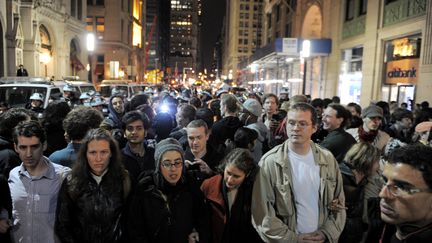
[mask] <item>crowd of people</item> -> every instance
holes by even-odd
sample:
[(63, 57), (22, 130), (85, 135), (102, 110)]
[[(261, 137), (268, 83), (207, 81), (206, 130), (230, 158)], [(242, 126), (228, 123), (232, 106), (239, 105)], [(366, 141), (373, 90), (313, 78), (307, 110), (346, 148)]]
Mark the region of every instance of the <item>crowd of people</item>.
[(74, 91), (66, 89), (65, 99), (51, 102), (46, 109), (35, 109), (40, 97), (34, 93), (28, 108), (9, 108), (3, 101), (0, 113), (0, 242), (287, 242), (387, 242), (432, 242), (432, 109), (426, 101), (411, 108), (399, 107), (396, 102), (387, 103), (382, 101), (363, 107), (356, 103), (340, 104), (340, 98), (322, 99), (299, 95), (289, 98), (285, 90), (278, 95), (229, 91), (159, 90), (138, 94), (129, 100), (121, 93), (112, 92), (105, 112), (86, 101), (70, 102)]

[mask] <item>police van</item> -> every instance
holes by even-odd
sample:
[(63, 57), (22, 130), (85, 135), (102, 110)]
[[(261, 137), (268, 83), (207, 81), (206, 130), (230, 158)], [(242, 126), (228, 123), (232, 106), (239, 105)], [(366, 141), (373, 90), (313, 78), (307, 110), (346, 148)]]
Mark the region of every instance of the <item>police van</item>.
[(0, 80), (0, 100), (7, 102), (11, 107), (25, 107), (30, 101), (30, 97), (35, 93), (40, 93), (43, 98), (43, 108), (45, 109), (48, 105), (51, 100), (59, 100), (62, 95), (60, 88), (56, 86), (48, 79), (44, 77), (2, 77)]
[(81, 80), (78, 76), (66, 76), (61, 80), (59, 80), (53, 81), (54, 85), (60, 88), (61, 92), (62, 90), (62, 93), (65, 86), (73, 89), (79, 94), (77, 94), (78, 96), (83, 93), (95, 92), (96, 90), (94, 85), (85, 80)]
[(108, 100), (111, 95), (115, 93), (121, 93), (126, 97), (129, 99), (132, 95), (130, 90), (129, 87), (129, 80), (103, 80), (99, 86), (101, 96)]

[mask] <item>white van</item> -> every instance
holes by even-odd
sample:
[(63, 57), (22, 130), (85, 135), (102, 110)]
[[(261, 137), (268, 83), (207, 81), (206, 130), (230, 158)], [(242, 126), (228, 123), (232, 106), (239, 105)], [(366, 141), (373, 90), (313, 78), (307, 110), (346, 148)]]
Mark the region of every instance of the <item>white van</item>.
[(60, 88), (55, 86), (52, 82), (47, 79), (43, 77), (2, 77), (0, 80), (0, 100), (7, 102), (11, 107), (25, 107), (30, 101), (30, 96), (34, 93), (38, 93), (42, 94), (44, 99), (43, 104), (43, 108), (47, 107), (50, 100), (59, 100), (62, 95)]
[(67, 84), (73, 87), (75, 87), (78, 93), (78, 98), (79, 96), (79, 95), (85, 92), (94, 91), (96, 91), (96, 89), (94, 85), (85, 80), (80, 80), (78, 76), (66, 76), (61, 80), (53, 81), (54, 85), (60, 88), (63, 93), (63, 86)]

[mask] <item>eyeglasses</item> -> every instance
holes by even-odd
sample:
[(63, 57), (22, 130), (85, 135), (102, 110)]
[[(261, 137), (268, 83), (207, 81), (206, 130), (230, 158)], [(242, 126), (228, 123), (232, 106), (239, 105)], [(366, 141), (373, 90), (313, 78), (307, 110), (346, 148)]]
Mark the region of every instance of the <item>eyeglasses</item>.
[[(427, 189), (411, 188), (409, 186), (401, 184), (402, 185), (394, 184), (385, 184), (384, 183), (383, 188), (386, 187), (387, 189), (393, 196), (398, 197), (410, 195), (412, 195), (416, 193), (425, 192), (432, 192), (432, 190), (431, 189)], [(383, 180), (387, 182), (386, 178), (383, 177)]]
[(163, 161), (161, 164), (164, 168), (169, 169), (173, 167), (177, 168), (181, 168), (183, 166), (183, 162), (179, 162), (179, 161), (172, 163), (171, 163), (167, 161)]
[(297, 125), (299, 128), (304, 129), (310, 125), (310, 124), (304, 121), (300, 121), (298, 122), (294, 120), (288, 120), (287, 124), (289, 127), (293, 127)]

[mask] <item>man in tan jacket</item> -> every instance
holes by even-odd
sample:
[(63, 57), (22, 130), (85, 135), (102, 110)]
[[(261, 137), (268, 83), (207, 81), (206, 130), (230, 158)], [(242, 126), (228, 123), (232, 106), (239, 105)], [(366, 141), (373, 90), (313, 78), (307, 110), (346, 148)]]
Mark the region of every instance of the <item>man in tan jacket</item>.
[(252, 207), (252, 223), (264, 241), (269, 242), (337, 242), (344, 226), (346, 216), (344, 202), (343, 183), (337, 162), (332, 154), (327, 150), (321, 148), (313, 143), (310, 139), (317, 128), (317, 114), (313, 107), (305, 103), (297, 103), (290, 108), (287, 118), (287, 126), (288, 140), (271, 150), (263, 156), (260, 162), (261, 168), (254, 185)]

